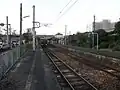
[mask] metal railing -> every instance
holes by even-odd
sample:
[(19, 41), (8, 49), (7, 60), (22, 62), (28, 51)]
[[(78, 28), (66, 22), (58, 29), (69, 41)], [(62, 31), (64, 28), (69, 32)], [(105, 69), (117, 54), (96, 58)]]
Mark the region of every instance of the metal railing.
[(24, 46), (20, 46), (13, 49), (5, 52), (5, 53), (0, 54), (0, 80), (5, 76), (8, 71), (10, 71), (10, 70), (19, 59), (27, 50), (26, 45), (22, 45)]

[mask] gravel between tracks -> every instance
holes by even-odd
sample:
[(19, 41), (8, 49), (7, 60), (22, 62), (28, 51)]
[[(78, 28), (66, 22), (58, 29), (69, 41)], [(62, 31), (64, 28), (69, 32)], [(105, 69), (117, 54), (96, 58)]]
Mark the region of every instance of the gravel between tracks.
[(69, 56), (68, 56), (66, 52), (64, 53), (60, 53), (58, 49), (53, 49), (56, 55), (58, 56), (73, 68), (81, 75), (83, 76), (92, 83), (96, 86), (101, 90), (120, 90), (120, 81), (116, 79), (117, 78), (111, 76), (108, 74), (102, 71), (98, 70), (97, 70), (86, 65), (78, 61), (73, 59)]

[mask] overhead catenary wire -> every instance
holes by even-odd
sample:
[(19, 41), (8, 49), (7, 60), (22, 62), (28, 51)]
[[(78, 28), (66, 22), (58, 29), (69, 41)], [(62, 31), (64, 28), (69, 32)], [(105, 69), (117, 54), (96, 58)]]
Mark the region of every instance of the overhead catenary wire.
[(58, 18), (56, 21), (56, 22), (64, 15), (76, 4), (78, 0), (76, 0), (64, 13), (59, 17)]
[(66, 7), (70, 4), (72, 0), (70, 0), (65, 6), (59, 13), (58, 16), (63, 12)]
[(62, 9), (58, 14), (56, 18), (57, 18), (54, 23), (56, 23), (56, 21), (65, 9), (73, 0), (71, 0), (65, 5), (66, 6), (62, 8)]

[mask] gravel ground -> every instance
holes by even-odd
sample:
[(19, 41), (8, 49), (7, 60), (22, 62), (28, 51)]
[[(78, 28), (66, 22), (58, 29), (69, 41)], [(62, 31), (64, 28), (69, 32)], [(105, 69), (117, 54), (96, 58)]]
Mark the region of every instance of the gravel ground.
[(83, 76), (88, 80), (89, 78), (89, 81), (99, 88), (101, 90), (120, 90), (120, 81), (106, 73), (102, 71), (98, 70), (95, 69), (85, 65), (75, 60), (70, 57), (65, 55), (65, 54), (59, 52), (59, 51), (57, 48), (56, 50), (54, 49), (56, 54), (63, 60), (73, 68), (81, 75)]
[[(104, 64), (110, 67), (115, 68), (115, 69), (120, 70), (120, 60), (118, 59), (117, 61), (116, 59), (114, 60), (111, 58), (110, 57), (104, 57), (104, 58), (100, 57), (100, 55), (99, 56), (96, 56), (96, 55), (92, 55), (93, 53), (90, 53), (88, 54), (88, 52), (87, 53), (85, 52), (85, 54), (83, 53), (83, 51), (80, 51), (79, 49), (76, 49), (76, 52), (75, 53), (77, 52), (79, 55), (85, 56), (85, 57), (90, 58), (93, 61), (97, 63), (101, 63), (101, 64)], [(59, 49), (60, 51), (63, 52), (63, 53), (66, 52), (67, 48), (63, 47), (60, 46)], [(73, 49), (75, 49), (73, 48)], [(65, 51), (63, 52), (63, 51)], [(59, 45), (58, 45), (59, 46)], [(57, 46), (56, 47), (57, 47)], [(57, 49), (58, 49), (58, 48)], [(66, 49), (66, 50), (65, 49)], [(73, 52), (74, 53), (74, 52)], [(114, 54), (114, 53), (113, 54)]]

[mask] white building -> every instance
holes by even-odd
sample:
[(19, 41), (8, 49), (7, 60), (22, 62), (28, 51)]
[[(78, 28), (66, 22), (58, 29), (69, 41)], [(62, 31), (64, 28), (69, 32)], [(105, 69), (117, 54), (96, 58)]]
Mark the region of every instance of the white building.
[(115, 23), (113, 21), (113, 23), (109, 20), (104, 20), (100, 22), (96, 22), (95, 25), (95, 30), (102, 29), (103, 29), (107, 32), (113, 31), (114, 29), (114, 27)]
[(55, 36), (55, 38), (62, 39), (60, 38), (64, 38), (63, 34), (59, 33), (58, 32)]
[(64, 37), (63, 34), (59, 33), (58, 32), (55, 36), (55, 38), (59, 39), (58, 40), (59, 45), (60, 44), (64, 44), (64, 39), (63, 41)]

